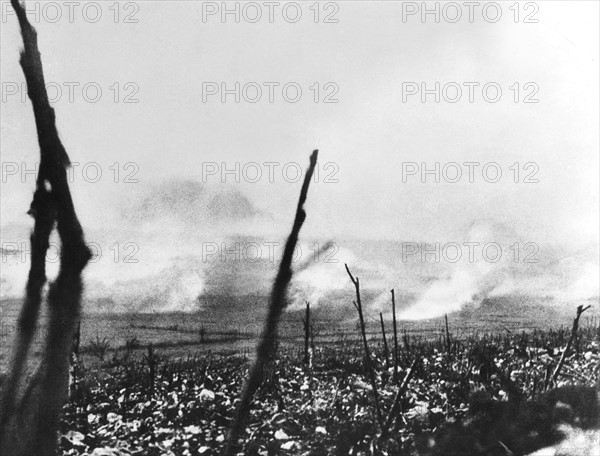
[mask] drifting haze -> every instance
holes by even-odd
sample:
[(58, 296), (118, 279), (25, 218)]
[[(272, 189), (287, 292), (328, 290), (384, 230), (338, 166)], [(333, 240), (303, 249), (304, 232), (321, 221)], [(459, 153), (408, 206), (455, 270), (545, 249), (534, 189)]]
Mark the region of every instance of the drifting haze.
[[(89, 241), (97, 244), (103, 255), (86, 269), (87, 310), (126, 311), (201, 310), (204, 295), (267, 294), (294, 212), (300, 184), (284, 178), (280, 172), (254, 183), (201, 172), (207, 162), (230, 168), (250, 162), (298, 163), (304, 169), (311, 149), (320, 148), (319, 181), (311, 185), (298, 267), (312, 261), (296, 275), (291, 292), (293, 309), (308, 299), (315, 305), (352, 294), (343, 266), (347, 261), (366, 287), (380, 295), (369, 307), (382, 310), (393, 286), (402, 297), (403, 318), (425, 318), (479, 303), (488, 296), (519, 294), (545, 297), (556, 303), (598, 297), (598, 4), (594, 2), (540, 2), (539, 24), (514, 23), (511, 18), (492, 24), (478, 20), (472, 24), (401, 22), (401, 3), (341, 2), (338, 23), (201, 23), (200, 6), (192, 3), (141, 2), (138, 24), (69, 22), (37, 24), (48, 81), (97, 81), (107, 94), (97, 103), (58, 101), (55, 105), (60, 133), (73, 162), (97, 162), (104, 173), (96, 184), (81, 178), (81, 165), (75, 172), (72, 193)], [(23, 295), (29, 256), (21, 251), (32, 222), (26, 214), (35, 179), (18, 174), (2, 178), (2, 243), (6, 243), (1, 272), (3, 297)], [(202, 81), (237, 82), (296, 81), (306, 90), (300, 103), (202, 103)], [(418, 98), (402, 103), (402, 82), (497, 81), (506, 91), (501, 102), (419, 103)], [(2, 104), (2, 161), (32, 166), (38, 155), (31, 105), (15, 95)], [(500, 181), (421, 182), (419, 174), (402, 182), (402, 163), (473, 162), (498, 162), (506, 174)], [(421, 243), (473, 242), (501, 244), (504, 256), (496, 263), (477, 256), (474, 261), (421, 261)], [(21, 44), (15, 17), (4, 17), (1, 35), (2, 81), (24, 81), (17, 59)], [(113, 103), (109, 88), (116, 81), (139, 85), (138, 104)], [(539, 84), (538, 104), (514, 103), (509, 86), (516, 82)], [(317, 82), (338, 84), (337, 104), (313, 103), (308, 87)], [(536, 244), (538, 263), (515, 262), (510, 245)], [(336, 244), (335, 262), (314, 261), (312, 254), (331, 239)], [(220, 254), (236, 245), (254, 248), (251, 261), (235, 259), (235, 254)], [(538, 183), (522, 183), (524, 163), (538, 165)], [(402, 262), (402, 242), (417, 242), (419, 251)], [(135, 183), (124, 183), (125, 163), (136, 163)], [(335, 163), (335, 182), (326, 183), (327, 163)], [(517, 184), (509, 168), (517, 161), (522, 172)], [(110, 168), (116, 162), (122, 172), (117, 183)]]

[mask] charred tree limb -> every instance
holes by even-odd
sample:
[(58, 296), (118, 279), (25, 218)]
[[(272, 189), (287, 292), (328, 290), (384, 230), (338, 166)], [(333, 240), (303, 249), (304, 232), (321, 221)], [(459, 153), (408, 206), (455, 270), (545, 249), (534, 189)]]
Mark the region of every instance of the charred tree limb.
[(225, 452), (227, 456), (235, 453), (237, 442), (246, 424), (250, 409), (251, 402), (263, 379), (264, 369), (275, 350), (278, 322), (287, 304), (287, 292), (292, 276), (292, 263), (294, 250), (297, 244), (300, 230), (306, 218), (304, 207), (306, 201), (309, 186), (317, 161), (318, 152), (316, 149), (311, 155), (309, 164), (301, 190), (294, 221), (291, 232), (287, 240), (277, 275), (272, 288), (269, 307), (262, 335), (256, 350), (256, 360), (251, 368), (239, 402), (234, 420), (230, 429), (229, 441)]
[(354, 304), (359, 316), (362, 337), (365, 354), (366, 367), (369, 375), (374, 401), (377, 420), (380, 427), (383, 425), (383, 421), (379, 401), (379, 396), (373, 364), (371, 358), (366, 335), (366, 331), (362, 305), (360, 291), (360, 285), (359, 278), (352, 275), (346, 263), (345, 268), (355, 288), (356, 296), (356, 300)]
[[(0, 434), (0, 448), (5, 455), (49, 455), (54, 453), (59, 412), (68, 395), (69, 361), (74, 331), (79, 318), (81, 290), (81, 273), (92, 255), (84, 242), (83, 231), (76, 215), (68, 184), (66, 168), (71, 164), (56, 129), (55, 114), (48, 100), (36, 32), (27, 19), (24, 7), (18, 0), (10, 0), (19, 22), (24, 45), (20, 60), (33, 108), (40, 151), (40, 163), (33, 200), (28, 212), (34, 219), (34, 227), (31, 237), (31, 263), (24, 304), (19, 317), (17, 338), (9, 375), (2, 396), (3, 407)], [(24, 369), (38, 318), (43, 288), (46, 282), (45, 259), (49, 244), (49, 236), (55, 224), (62, 244), (59, 275), (51, 285), (48, 293), (49, 317), (47, 337), (40, 366), (34, 378), (25, 388), (25, 392), (20, 399), (19, 391), (24, 385)]]

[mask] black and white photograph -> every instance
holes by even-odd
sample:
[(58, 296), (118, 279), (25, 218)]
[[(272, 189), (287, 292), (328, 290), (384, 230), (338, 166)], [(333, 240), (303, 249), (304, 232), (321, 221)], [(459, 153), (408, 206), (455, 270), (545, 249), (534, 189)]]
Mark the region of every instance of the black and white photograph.
[(13, 456), (600, 456), (600, 0), (420, 1), (378, 0), (218, 1), (182, 0), (0, 0), (0, 455)]

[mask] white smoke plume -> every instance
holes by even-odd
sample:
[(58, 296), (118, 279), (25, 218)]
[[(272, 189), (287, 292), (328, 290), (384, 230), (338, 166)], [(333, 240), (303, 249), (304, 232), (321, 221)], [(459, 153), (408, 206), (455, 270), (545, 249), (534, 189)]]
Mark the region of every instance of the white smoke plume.
[[(517, 248), (521, 250), (527, 242), (517, 237), (514, 231), (501, 224), (488, 221), (479, 221), (472, 224), (469, 228), (464, 241), (456, 243), (460, 246), (461, 255), (459, 260), (452, 264), (451, 270), (447, 276), (436, 279), (420, 295), (414, 304), (400, 313), (399, 318), (405, 320), (419, 320), (439, 317), (445, 314), (458, 311), (467, 305), (478, 305), (495, 290), (507, 281), (514, 273), (519, 260), (516, 254)], [(453, 262), (456, 256), (454, 250), (451, 257)], [(533, 244), (529, 246), (532, 251), (536, 248)]]
[(334, 255), (330, 257), (332, 250), (328, 250), (323, 253), (314, 261), (310, 259), (301, 266), (299, 271), (294, 274), (289, 293), (289, 305), (287, 309), (292, 311), (303, 309), (306, 301), (310, 302), (311, 307), (315, 308), (327, 301), (328, 297), (331, 293), (342, 290), (348, 286), (348, 282), (343, 262), (340, 261), (340, 257), (354, 259), (352, 252), (346, 249), (337, 249), (336, 246)]

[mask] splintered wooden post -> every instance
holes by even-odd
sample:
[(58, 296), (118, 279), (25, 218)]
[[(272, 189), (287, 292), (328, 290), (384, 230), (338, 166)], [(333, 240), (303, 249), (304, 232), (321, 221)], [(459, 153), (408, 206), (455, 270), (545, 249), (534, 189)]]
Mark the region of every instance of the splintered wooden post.
[(387, 340), (382, 312), (380, 312), (380, 319), (382, 335), (383, 339), (384, 351), (384, 355), (385, 359), (386, 369), (389, 369), (389, 353)]
[(305, 334), (304, 353), (304, 363), (307, 367), (310, 361), (309, 352), (310, 327), (310, 304), (307, 300), (306, 307), (304, 325)]
[(445, 326), (446, 338), (447, 352), (449, 356), (451, 352), (451, 342), (449, 330), (448, 319), (447, 314), (445, 314)]
[(396, 315), (396, 311), (395, 294), (394, 289), (391, 290), (392, 302), (393, 324), (394, 346), (394, 380), (398, 379), (397, 378), (398, 372), (399, 353), (398, 346), (398, 336)]
[(150, 394), (151, 393), (152, 394), (154, 390), (155, 364), (154, 366), (155, 360), (154, 353), (152, 344), (150, 343), (148, 347), (148, 353), (147, 358), (149, 369), (149, 380), (148, 378)]

